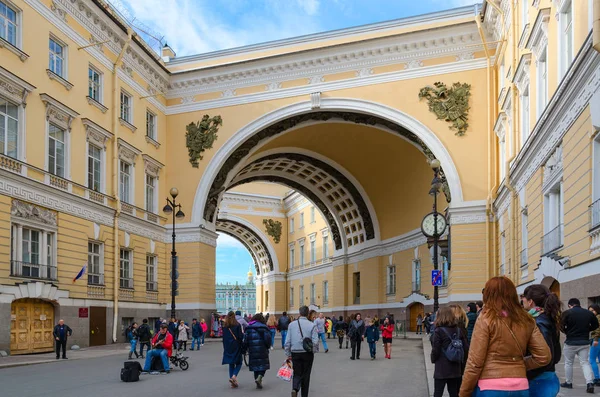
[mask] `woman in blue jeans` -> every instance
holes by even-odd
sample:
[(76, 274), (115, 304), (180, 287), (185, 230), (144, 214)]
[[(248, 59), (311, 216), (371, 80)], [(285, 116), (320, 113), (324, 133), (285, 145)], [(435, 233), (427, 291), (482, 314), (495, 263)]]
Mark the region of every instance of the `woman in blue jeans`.
[(128, 358), (132, 359), (133, 354), (135, 353), (136, 358), (140, 357), (136, 350), (137, 342), (138, 339), (137, 334), (137, 329), (138, 325), (135, 322), (128, 328), (127, 333), (127, 337), (130, 343), (130, 350)]
[(270, 349), (273, 350), (274, 348), (276, 332), (277, 332), (277, 325), (278, 323), (276, 318), (275, 315), (270, 315), (268, 320), (266, 324), (269, 330), (271, 337), (271, 345)]
[(223, 354), (222, 365), (229, 365), (229, 381), (232, 388), (237, 388), (238, 386), (237, 376), (242, 368), (242, 350), (243, 336), (242, 329), (235, 317), (235, 313), (231, 310), (226, 316), (223, 327), (223, 337), (222, 341), (224, 350)]
[[(598, 365), (597, 361), (600, 359), (600, 346), (599, 342), (600, 338), (600, 328), (595, 329), (591, 334), (592, 341), (590, 349), (589, 359), (594, 375), (594, 383), (596, 386), (600, 386), (600, 374)], [(592, 304), (588, 308), (597, 318), (600, 323), (600, 305)]]
[(549, 364), (543, 367), (527, 371), (527, 377), (529, 381), (529, 397), (556, 397), (560, 389), (560, 382), (555, 372), (555, 365), (561, 360), (561, 350), (559, 330), (561, 307), (561, 303), (557, 295), (551, 292), (547, 287), (540, 284), (535, 284), (526, 288), (521, 298), (522, 305), (535, 320), (537, 326), (541, 332), (551, 352), (552, 358)]

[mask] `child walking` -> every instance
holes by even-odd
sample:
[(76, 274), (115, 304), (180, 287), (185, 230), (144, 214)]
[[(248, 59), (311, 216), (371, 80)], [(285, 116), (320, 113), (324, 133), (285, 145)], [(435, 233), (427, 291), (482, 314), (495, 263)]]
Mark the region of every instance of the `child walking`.
[(366, 332), (366, 336), (369, 347), (370, 352), (371, 360), (376, 360), (376, 350), (377, 342), (379, 339), (379, 331), (376, 325), (374, 320), (370, 320)]

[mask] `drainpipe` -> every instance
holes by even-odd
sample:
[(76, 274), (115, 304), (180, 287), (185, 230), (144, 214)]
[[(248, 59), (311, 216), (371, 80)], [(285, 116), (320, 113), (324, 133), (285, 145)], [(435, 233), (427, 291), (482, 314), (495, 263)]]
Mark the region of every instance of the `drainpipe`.
[(600, 52), (600, 0), (594, 0), (593, 7), (593, 47), (596, 51)]
[(113, 140), (113, 163), (112, 182), (113, 192), (116, 204), (114, 219), (113, 230), (114, 234), (113, 239), (113, 271), (114, 275), (113, 286), (113, 333), (112, 335), (113, 343), (117, 343), (118, 321), (119, 285), (119, 261), (120, 257), (119, 250), (119, 219), (121, 211), (121, 205), (118, 176), (119, 176), (118, 133), (119, 116), (118, 107), (119, 99), (117, 83), (118, 83), (118, 68), (132, 39), (134, 33), (128, 27), (128, 37), (121, 51), (113, 65), (112, 76), (113, 103), (112, 110), (112, 130), (114, 135)]
[(490, 278), (490, 254), (491, 250), (490, 243), (490, 219), (492, 190), (491, 192), (492, 179), (491, 175), (492, 171), (491, 134), (492, 134), (491, 121), (491, 114), (490, 107), (492, 103), (492, 96), (490, 79), (491, 65), (490, 54), (485, 39), (485, 37), (479, 15), (475, 19), (483, 46), (487, 62), (486, 65), (486, 80), (488, 96), (487, 119), (488, 132), (487, 137), (488, 162), (487, 166), (488, 174), (488, 195), (486, 201), (486, 220), (485, 224), (486, 236), (486, 280)]

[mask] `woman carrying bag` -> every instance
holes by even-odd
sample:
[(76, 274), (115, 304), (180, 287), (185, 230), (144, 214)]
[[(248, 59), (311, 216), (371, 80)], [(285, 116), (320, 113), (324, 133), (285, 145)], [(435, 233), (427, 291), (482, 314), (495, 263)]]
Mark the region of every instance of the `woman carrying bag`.
[(224, 322), (223, 345), (224, 352), (223, 353), (222, 365), (229, 365), (229, 381), (232, 388), (237, 388), (238, 386), (237, 376), (242, 368), (242, 352), (243, 336), (242, 329), (235, 317), (235, 313), (231, 310), (227, 315)]

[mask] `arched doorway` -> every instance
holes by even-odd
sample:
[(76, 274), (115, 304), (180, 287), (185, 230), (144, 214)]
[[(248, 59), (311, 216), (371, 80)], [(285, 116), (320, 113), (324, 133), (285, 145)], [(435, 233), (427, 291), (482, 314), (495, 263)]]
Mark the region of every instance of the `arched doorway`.
[(49, 302), (38, 299), (20, 299), (11, 302), (11, 322), (10, 337), (11, 355), (33, 353), (48, 352), (54, 350), (54, 344), (53, 331), (55, 312), (54, 306)]
[(420, 313), (423, 317), (424, 315), (424, 305), (421, 303), (416, 302), (418, 303), (413, 303), (410, 307), (410, 319), (409, 330), (413, 332), (416, 332), (417, 324), (417, 318)]

